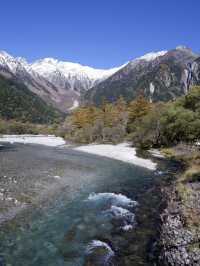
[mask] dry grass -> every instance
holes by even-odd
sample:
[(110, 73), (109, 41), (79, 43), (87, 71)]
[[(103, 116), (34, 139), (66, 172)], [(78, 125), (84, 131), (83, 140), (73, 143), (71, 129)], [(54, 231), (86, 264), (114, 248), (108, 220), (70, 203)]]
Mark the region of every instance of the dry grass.
[(183, 162), (185, 166), (185, 171), (177, 177), (176, 184), (176, 191), (178, 199), (181, 203), (182, 214), (185, 222), (185, 226), (193, 230), (200, 230), (200, 205), (198, 209), (196, 200), (200, 197), (199, 195), (200, 191), (196, 188), (199, 187), (198, 182), (200, 182), (200, 151), (194, 147), (190, 147), (185, 145), (180, 145), (174, 148), (164, 149), (163, 153), (170, 158), (174, 158)]
[(174, 158), (176, 154), (175, 153), (174, 149), (172, 148), (165, 148), (161, 149), (161, 152), (165, 157), (170, 158)]
[(189, 182), (191, 183), (195, 182), (199, 182), (200, 180), (200, 165), (198, 165), (194, 163), (191, 164), (191, 165), (185, 172), (181, 177), (180, 180), (181, 181), (185, 183)]

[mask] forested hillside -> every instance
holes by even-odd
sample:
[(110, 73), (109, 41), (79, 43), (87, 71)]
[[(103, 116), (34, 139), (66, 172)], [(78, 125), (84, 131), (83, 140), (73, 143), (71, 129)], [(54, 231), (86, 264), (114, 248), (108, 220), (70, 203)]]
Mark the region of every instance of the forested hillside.
[(0, 118), (8, 120), (13, 119), (23, 122), (27, 122), (38, 123), (42, 124), (55, 122), (60, 120), (61, 114), (56, 110), (52, 107), (48, 105), (40, 98), (29, 90), (27, 89), (25, 85), (21, 84), (15, 80), (7, 79), (0, 75)]

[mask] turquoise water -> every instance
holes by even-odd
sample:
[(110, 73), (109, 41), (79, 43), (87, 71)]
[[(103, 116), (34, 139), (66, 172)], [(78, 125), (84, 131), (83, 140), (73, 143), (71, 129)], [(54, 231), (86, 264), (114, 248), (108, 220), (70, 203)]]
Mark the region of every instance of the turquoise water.
[[(1, 245), (0, 246), (0, 253), (2, 260), (2, 265), (23, 266), (34, 265), (41, 266), (46, 265), (50, 266), (61, 265), (65, 266), (98, 265), (152, 265), (146, 259), (146, 254), (141, 255), (149, 241), (149, 233), (145, 232), (156, 225), (155, 224), (151, 209), (158, 198), (155, 194), (151, 196), (151, 190), (158, 178), (158, 174), (143, 168), (113, 160), (69, 150), (64, 151), (60, 151), (56, 149), (42, 148), (51, 160), (52, 165), (55, 156), (56, 162), (61, 157), (67, 159), (63, 176), (69, 184), (57, 194), (56, 198), (50, 200), (43, 206), (37, 206), (19, 217), (10, 225), (3, 227), (0, 234)], [(27, 151), (31, 156), (36, 152), (36, 148), (31, 148)], [(141, 229), (144, 233), (140, 238), (139, 233)], [(72, 172), (72, 161), (74, 170)], [(16, 155), (20, 152), (20, 147)]]

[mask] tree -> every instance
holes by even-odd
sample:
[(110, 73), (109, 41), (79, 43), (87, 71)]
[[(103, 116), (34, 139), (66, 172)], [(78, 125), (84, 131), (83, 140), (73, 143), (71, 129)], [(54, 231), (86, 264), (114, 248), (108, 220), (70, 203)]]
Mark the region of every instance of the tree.
[(138, 98), (130, 102), (128, 108), (129, 115), (128, 116), (128, 131), (130, 132), (134, 131), (134, 123), (139, 120), (140, 120), (151, 110), (152, 106), (152, 105), (148, 100), (147, 101), (143, 95), (140, 95)]

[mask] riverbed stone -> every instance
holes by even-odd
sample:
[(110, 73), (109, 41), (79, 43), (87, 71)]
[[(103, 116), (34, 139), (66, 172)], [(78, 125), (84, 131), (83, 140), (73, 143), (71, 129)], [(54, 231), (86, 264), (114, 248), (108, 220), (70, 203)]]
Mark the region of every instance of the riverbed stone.
[[(166, 191), (167, 195), (167, 207), (163, 212), (161, 216), (161, 227), (160, 242), (161, 252), (160, 259), (161, 265), (170, 266), (182, 266), (186, 265), (193, 266), (200, 266), (200, 229), (198, 225), (192, 226), (188, 226), (185, 222), (185, 202), (181, 202), (176, 192), (176, 185), (172, 184)], [(195, 198), (200, 199), (199, 191), (191, 191), (192, 196), (187, 199), (187, 204), (192, 207), (197, 211), (200, 207), (200, 205), (197, 206), (193, 200)]]

